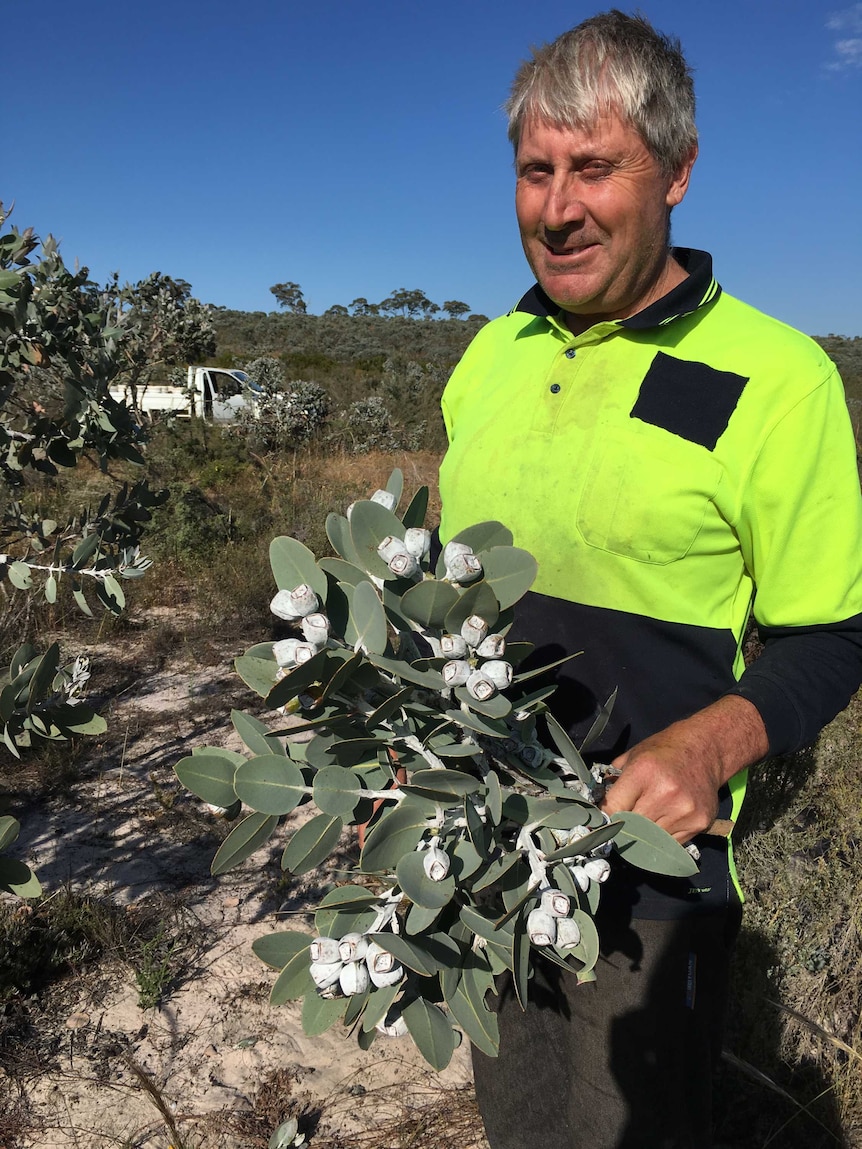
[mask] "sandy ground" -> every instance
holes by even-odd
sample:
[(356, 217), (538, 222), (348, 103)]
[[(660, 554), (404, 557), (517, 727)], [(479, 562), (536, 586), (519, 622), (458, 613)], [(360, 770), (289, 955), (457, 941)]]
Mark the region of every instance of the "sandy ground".
[[(317, 1139), (342, 1132), (345, 1144), (410, 1105), (435, 1104), (444, 1092), (470, 1093), (469, 1053), (463, 1044), (444, 1073), (430, 1071), (409, 1038), (379, 1039), (364, 1053), (340, 1025), (313, 1039), (302, 1033), (298, 1004), (270, 1007), (267, 996), (276, 975), (251, 952), (253, 939), (282, 927), (309, 928), (310, 919), (297, 916), (320, 892), (304, 879), (279, 883), (278, 855), (292, 827), (289, 820), (276, 840), (235, 871), (213, 880), (208, 868), (218, 843), (219, 827), (199, 801), (179, 788), (171, 767), (196, 744), (241, 746), (229, 722), (230, 706), (252, 707), (254, 698), (232, 671), (230, 654), (205, 667), (181, 649), (155, 673), (140, 672), (133, 643), (113, 669), (115, 696), (101, 707), (114, 732), (124, 732), (120, 748), (105, 753), (93, 778), (72, 787), (73, 799), (22, 818), (24, 828), (16, 850), (35, 866), (48, 892), (64, 886), (110, 898), (132, 917), (156, 898), (187, 940), (186, 968), (157, 1009), (141, 1010), (134, 970), (120, 962), (64, 983), (44, 1005), (21, 1044), (22, 1072), (6, 1080), (7, 1119), (0, 1116), (0, 1144), (47, 1149), (166, 1148), (172, 1141), (157, 1104), (167, 1105), (189, 1147), (234, 1149), (259, 1144), (239, 1118), (253, 1113), (262, 1088), (290, 1093), (297, 1112), (317, 1113)], [(13, 1098), (27, 1117), (23, 1134), (10, 1117)], [(478, 1129), (474, 1140), (458, 1143), (480, 1149), (487, 1144)]]

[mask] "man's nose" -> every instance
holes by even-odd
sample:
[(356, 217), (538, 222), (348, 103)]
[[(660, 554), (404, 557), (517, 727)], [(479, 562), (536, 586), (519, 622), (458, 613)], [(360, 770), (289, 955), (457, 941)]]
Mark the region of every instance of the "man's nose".
[(578, 189), (572, 180), (564, 175), (553, 180), (549, 188), (543, 212), (543, 223), (548, 230), (561, 231), (571, 226), (583, 223), (586, 214), (584, 205), (578, 193)]

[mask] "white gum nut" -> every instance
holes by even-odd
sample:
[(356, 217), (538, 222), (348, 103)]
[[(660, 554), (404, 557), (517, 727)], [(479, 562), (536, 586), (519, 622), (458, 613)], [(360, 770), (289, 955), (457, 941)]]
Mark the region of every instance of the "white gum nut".
[(558, 919), (556, 924), (557, 930), (556, 941), (556, 945), (561, 948), (571, 948), (576, 946), (580, 943), (581, 937), (581, 932), (579, 927), (573, 919), (566, 917)]
[(479, 578), (483, 572), (480, 560), (474, 554), (465, 554), (461, 555), (454, 555), (450, 561), (446, 563), (446, 577), (451, 581), (461, 584), (472, 582)]
[(391, 572), (398, 577), (406, 578), (410, 578), (416, 575), (419, 571), (419, 564), (416, 558), (405, 550), (402, 551), (392, 556), (388, 561), (388, 566)]
[(301, 616), (301, 612), (298, 611), (292, 599), (292, 592), (285, 590), (279, 590), (272, 599), (270, 605), (271, 612), (281, 619), (288, 621), (293, 621)]
[(608, 858), (613, 849), (613, 841), (608, 841), (592, 849), (590, 852), (591, 857), (596, 858)]
[(568, 832), (569, 841), (575, 841), (585, 837), (591, 832), (590, 828), (585, 825), (580, 825), (572, 827)]
[(588, 892), (590, 884), (590, 877), (586, 872), (584, 866), (577, 864), (569, 868), (575, 881), (582, 892)]
[(494, 633), (488, 635), (477, 648), (476, 652), (479, 657), (491, 659), (500, 659), (505, 650), (505, 639), (503, 635)]
[(583, 863), (583, 869), (591, 880), (601, 883), (607, 880), (611, 872), (611, 868), (610, 864), (607, 860), (600, 858), (592, 858)]
[(295, 660), (297, 665), (301, 665), (309, 661), (318, 653), (316, 646), (308, 642), (297, 644), (295, 655)]
[(377, 988), (382, 988), (399, 983), (404, 977), (404, 970), (403, 966), (396, 962), (388, 971), (382, 972), (369, 968), (369, 977), (373, 985)]
[(290, 592), (291, 601), (299, 617), (303, 617), (316, 611), (319, 609), (320, 603), (317, 595), (311, 587), (307, 584), (301, 584)]
[(394, 511), (397, 504), (396, 496), (387, 490), (377, 489), (371, 496), (370, 501), (378, 503), (390, 511)]
[(497, 693), (497, 688), (493, 681), (484, 674), (482, 670), (476, 670), (471, 673), (465, 684), (467, 690), (470, 695), (478, 701), (487, 701)]
[(339, 942), (338, 949), (340, 959), (346, 963), (359, 961), (364, 958), (368, 947), (367, 938), (361, 934), (355, 932), (344, 935)]
[(310, 958), (312, 963), (331, 963), (340, 961), (339, 943), (336, 939), (326, 936), (321, 936), (312, 940), (309, 949)]
[(498, 690), (502, 690), (511, 685), (513, 677), (513, 669), (510, 663), (500, 660), (492, 660), (483, 663), (480, 669), (483, 674), (494, 683)]
[(361, 962), (350, 962), (342, 967), (339, 977), (340, 988), (345, 995), (349, 996), (364, 993), (369, 986), (370, 982), (369, 972), (365, 964)]
[(453, 541), (446, 544), (443, 550), (443, 558), (444, 564), (448, 566), (452, 558), (458, 555), (473, 554), (473, 549), (469, 544)]
[(404, 546), (408, 553), (417, 559), (421, 559), (428, 555), (430, 550), (431, 538), (431, 532), (424, 528), (414, 527), (406, 529), (404, 540)]
[(439, 641), (442, 655), (452, 659), (460, 659), (466, 657), (468, 649), (466, 640), (460, 635), (443, 634)]
[(408, 1031), (406, 1023), (400, 1013), (390, 1010), (382, 1021), (377, 1023), (375, 1027), (378, 1032), (389, 1037), (398, 1037), (405, 1036)]
[(450, 660), (444, 664), (441, 671), (444, 682), (448, 687), (453, 687), (463, 685), (467, 682), (471, 675), (472, 671), (469, 662), (462, 660)]
[(447, 877), (450, 867), (450, 859), (448, 853), (439, 847), (433, 845), (424, 853), (423, 866), (426, 876), (433, 881), (438, 882), (442, 881)]
[(470, 647), (478, 647), (488, 634), (488, 625), (486, 621), (476, 614), (467, 618), (462, 625), (460, 633)]
[(561, 918), (567, 917), (570, 912), (570, 900), (567, 895), (556, 889), (547, 889), (543, 891), (541, 899), (541, 909), (549, 913), (554, 917)]
[(343, 966), (339, 960), (335, 962), (312, 962), (309, 968), (310, 974), (318, 989), (327, 989), (339, 982), (340, 976)]
[(401, 538), (389, 535), (385, 537), (377, 547), (377, 552), (380, 558), (388, 564), (391, 558), (398, 554), (407, 553), (404, 542)]
[(553, 945), (556, 938), (556, 920), (553, 915), (542, 909), (537, 907), (529, 913), (526, 924), (528, 936), (532, 944), (540, 947)]
[(326, 615), (319, 612), (314, 612), (302, 618), (301, 629), (307, 642), (317, 646), (323, 646), (328, 639), (331, 627)]
[(279, 667), (283, 668), (295, 666), (296, 661), (295, 653), (298, 645), (300, 645), (300, 640), (296, 638), (289, 638), (273, 643), (272, 648), (273, 655)]

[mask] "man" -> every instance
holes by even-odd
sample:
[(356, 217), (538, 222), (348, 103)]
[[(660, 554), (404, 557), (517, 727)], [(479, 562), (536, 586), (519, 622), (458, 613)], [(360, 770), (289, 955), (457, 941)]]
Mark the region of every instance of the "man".
[[(539, 968), (526, 1014), (505, 990), (499, 1001), (502, 1052), (496, 1061), (474, 1053), (477, 1094), (492, 1149), (528, 1149), (542, 1141), (562, 1149), (702, 1149), (710, 1144), (711, 1071), (718, 1054), (729, 956), (740, 906), (728, 842), (702, 832), (738, 813), (750, 764), (807, 745), (849, 699), (862, 678), (862, 518), (853, 439), (838, 373), (814, 342), (728, 296), (713, 278), (708, 254), (669, 247), (669, 212), (685, 197), (697, 151), (693, 82), (678, 44), (617, 10), (586, 21), (539, 51), (519, 70), (508, 107), (516, 170), (516, 208), (524, 250), (537, 282), (512, 312), (480, 331), (447, 386), (442, 402), (451, 444), (440, 473), (443, 541), (473, 521), (499, 518), (539, 560), (539, 577), (517, 621), (520, 633), (538, 645), (538, 663), (572, 650), (585, 651), (561, 673), (555, 711), (577, 741), (616, 686), (620, 695), (595, 757), (622, 770), (604, 801), (605, 811), (637, 810), (701, 851), (700, 873), (692, 880), (645, 876), (620, 861), (603, 891), (599, 923), (604, 947), (594, 986)], [(752, 605), (766, 649), (746, 670), (740, 645)]]

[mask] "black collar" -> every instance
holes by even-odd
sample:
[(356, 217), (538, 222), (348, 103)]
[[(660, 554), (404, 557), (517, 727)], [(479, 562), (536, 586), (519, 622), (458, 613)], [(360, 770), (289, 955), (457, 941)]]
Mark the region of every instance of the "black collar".
[[(687, 278), (664, 296), (634, 316), (619, 322), (619, 326), (632, 330), (642, 330), (657, 326), (662, 326), (696, 310), (717, 298), (721, 293), (721, 287), (713, 277), (711, 256), (706, 252), (695, 249), (676, 247), (670, 249), (674, 258), (688, 273)], [(513, 310), (541, 317), (554, 317), (561, 313), (560, 307), (554, 303), (537, 282), (522, 298)]]

